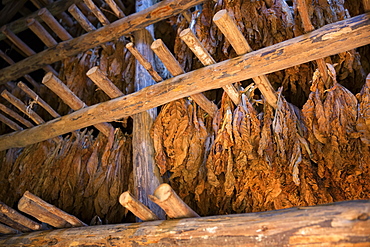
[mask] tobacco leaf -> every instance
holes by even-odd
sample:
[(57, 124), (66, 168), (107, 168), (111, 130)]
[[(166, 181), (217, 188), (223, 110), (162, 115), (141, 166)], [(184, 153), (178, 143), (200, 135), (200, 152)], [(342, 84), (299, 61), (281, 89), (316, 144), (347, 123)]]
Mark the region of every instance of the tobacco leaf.
[[(129, 188), (129, 178), (132, 171), (132, 157), (131, 136), (123, 134), (117, 130), (113, 136), (114, 140), (109, 142), (105, 136), (100, 135), (96, 138), (85, 131), (76, 131), (70, 136), (63, 137), (58, 140), (50, 140), (28, 146), (22, 149), (13, 149), (9, 152), (8, 159), (1, 158), (8, 163), (4, 163), (1, 168), (1, 172), (6, 172), (3, 182), (9, 190), (8, 194), (0, 193), (0, 199), (10, 205), (15, 205), (26, 190), (30, 191), (46, 201), (79, 218), (85, 222), (89, 222), (95, 215), (99, 215), (105, 222), (116, 223), (123, 221), (125, 210), (118, 202), (118, 195)], [(109, 151), (105, 148), (109, 146)]]
[(359, 102), (358, 107), (358, 113), (356, 127), (357, 131), (361, 133), (361, 140), (365, 145), (370, 146), (370, 75), (368, 75), (366, 79), (366, 82), (361, 91), (357, 96), (358, 102)]

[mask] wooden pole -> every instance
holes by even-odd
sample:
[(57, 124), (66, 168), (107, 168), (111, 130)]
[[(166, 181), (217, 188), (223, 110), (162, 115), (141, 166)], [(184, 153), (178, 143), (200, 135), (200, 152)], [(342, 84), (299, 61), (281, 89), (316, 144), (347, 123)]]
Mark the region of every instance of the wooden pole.
[[(76, 96), (61, 80), (51, 73), (49, 71), (44, 77), (42, 81), (42, 83), (46, 86), (62, 99), (63, 102), (65, 103), (74, 110), (78, 110), (83, 108), (86, 107), (85, 103)], [(94, 125), (94, 126), (106, 136), (109, 136), (114, 130), (113, 126), (108, 123), (99, 123)]]
[(96, 65), (95, 67), (91, 68), (86, 74), (93, 82), (111, 98), (116, 98), (122, 96), (123, 96), (123, 94), (112, 82), (106, 75), (106, 74), (101, 71)]
[[(213, 20), (218, 27), (228, 40), (238, 55), (242, 55), (246, 53), (251, 52), (252, 50), (247, 41), (236, 25), (235, 23), (226, 10), (220, 10), (214, 15)], [(273, 108), (277, 108), (277, 96), (275, 91), (268, 79), (266, 75), (262, 75), (257, 77), (252, 78), (255, 83), (265, 98), (268, 104), (270, 104)]]
[(0, 110), (2, 111), (13, 118), (21, 123), (25, 126), (29, 128), (33, 127), (34, 125), (29, 121), (25, 119), (17, 113), (10, 109), (4, 105), (0, 103)]
[(30, 97), (38, 104), (46, 110), (52, 117), (57, 118), (61, 116), (48, 104), (31, 89), (25, 84), (23, 82), (19, 82), (18, 81), (17, 86)]
[(74, 216), (69, 214), (54, 206), (44, 201), (40, 198), (27, 191), (26, 191), (23, 196), (20, 200), (18, 204), (18, 209), (36, 218), (41, 221), (58, 228), (71, 227), (71, 226), (76, 227), (87, 226), (87, 225)]
[[(7, 63), (11, 65), (15, 64), (15, 62), (1, 50), (0, 51), (0, 57), (4, 59)], [(39, 88), (40, 86), (30, 75), (26, 74), (24, 76), (26, 80), (32, 84), (35, 88)]]
[(6, 225), (0, 223), (0, 237), (2, 233), (3, 234), (16, 234), (20, 233), (19, 231)]
[(122, 18), (126, 16), (125, 15), (121, 9), (119, 7), (114, 0), (105, 0), (105, 1), (114, 13), (118, 18)]
[[(296, 0), (297, 6), (298, 11), (301, 17), (301, 18), (303, 25), (304, 30), (306, 33), (310, 32), (314, 30), (314, 26), (312, 24), (308, 13), (306, 0)], [(324, 82), (327, 82), (328, 78), (328, 76), (326, 64), (324, 60), (324, 58), (321, 58), (316, 60), (317, 64), (318, 64), (318, 68), (322, 77), (323, 77)]]
[(120, 204), (124, 207), (130, 211), (137, 217), (143, 221), (148, 221), (159, 220), (158, 216), (153, 213), (150, 209), (135, 198), (134, 198), (130, 192), (126, 191), (120, 195), (119, 200)]
[(30, 106), (26, 106), (23, 102), (6, 90), (4, 90), (1, 94), (1, 96), (16, 107), (30, 118), (37, 124), (41, 124), (46, 122), (37, 114), (37, 113), (32, 110)]
[[(159, 172), (159, 169), (155, 163), (154, 154), (154, 145), (150, 133), (153, 123), (157, 116), (157, 108), (151, 108), (136, 114), (132, 114), (133, 124), (132, 148), (133, 150), (133, 171), (134, 189), (133, 193), (137, 199), (139, 201), (149, 208), (160, 219), (165, 219), (165, 213), (158, 205), (149, 200), (148, 195), (152, 194), (157, 187), (163, 182)], [(149, 61), (154, 62), (154, 52), (149, 48), (154, 36), (154, 28), (152, 24), (144, 28), (133, 33), (136, 47), (139, 53), (143, 54)], [(155, 84), (151, 77), (146, 70), (140, 63), (136, 61), (135, 68), (135, 81), (134, 86), (136, 91), (138, 91)], [(153, 0), (135, 0), (135, 7), (137, 13), (151, 8), (155, 1)]]
[[(188, 28), (182, 31), (179, 36), (187, 45), (198, 58), (202, 63), (205, 66), (211, 65), (216, 63), (214, 59), (212, 57), (204, 47), (195, 35), (191, 30), (192, 29)], [(239, 104), (241, 100), (241, 96), (237, 89), (231, 84), (222, 87), (223, 89), (228, 95), (235, 105)]]
[(181, 199), (171, 187), (170, 185), (166, 184), (161, 184), (155, 191), (153, 195), (149, 195), (149, 198), (163, 209), (170, 218), (174, 219), (187, 218), (200, 217), (196, 212), (191, 209), (188, 205), (181, 200)]
[[(61, 12), (56, 14), (57, 18), (62, 20), (65, 24), (71, 27), (73, 25), (73, 21), (72, 20), (65, 12)], [(32, 3), (39, 9), (40, 9), (44, 7), (50, 3), (54, 1), (52, 0), (31, 0)]]
[[(47, 8), (50, 12), (52, 15), (56, 16), (66, 10), (67, 10), (70, 5), (82, 1), (80, 0), (58, 0), (48, 5)], [(35, 18), (40, 21), (42, 20), (38, 17), (38, 12), (35, 12), (30, 15), (26, 17), (22, 18), (19, 19), (11, 23), (7, 24), (7, 26), (12, 32), (16, 34), (27, 29), (27, 26), (26, 19), (31, 18)], [(5, 34), (0, 33), (0, 40), (2, 40), (6, 38)]]
[(38, 11), (38, 15), (41, 19), (43, 21), (47, 24), (50, 28), (60, 39), (64, 41), (69, 40), (73, 38), (67, 31), (54, 17), (49, 11), (47, 8), (43, 8)]
[[(0, 28), (0, 32), (1, 32), (16, 46), (23, 52), (27, 55), (25, 56), (31, 56), (37, 54), (33, 50), (18, 37), (10, 30), (9, 30), (7, 26), (4, 26)], [(50, 72), (52, 72), (57, 75), (58, 73), (49, 65), (45, 65), (47, 66), (43, 67), (44, 70)]]
[(6, 215), (0, 212), (0, 222), (12, 228), (22, 232), (27, 232), (32, 231), (31, 229), (19, 223), (14, 221)]
[(105, 26), (111, 23), (109, 21), (101, 11), (95, 4), (92, 0), (83, 0), (83, 1), (86, 5), (97, 18), (103, 25), (104, 26)]
[(39, 53), (25, 59), (17, 63), (16, 64), (0, 70), (0, 84), (2, 84), (20, 77), (24, 74), (26, 74), (41, 68), (46, 65), (59, 61), (70, 56), (72, 56), (107, 42), (141, 29), (147, 26), (168, 18), (205, 1), (206, 0), (164, 0), (144, 10), (118, 20), (108, 25), (73, 39), (62, 42), (55, 47), (47, 49)]
[(27, 22), (28, 26), (45, 45), (50, 48), (58, 44), (57, 43), (57, 42), (48, 32), (38, 21), (32, 18), (28, 19), (27, 18)]
[(18, 125), (18, 124), (1, 114), (0, 115), (0, 121), (7, 125), (8, 126), (12, 129), (16, 131), (21, 130), (23, 130), (23, 128)]
[[(181, 67), (181, 66), (168, 49), (165, 45), (161, 39), (157, 39), (152, 43), (151, 47), (152, 49), (155, 53), (161, 60), (168, 70), (173, 76), (177, 76), (185, 73)], [(201, 94), (193, 94), (191, 97), (197, 104), (213, 118), (215, 115), (217, 110), (217, 106), (212, 102), (206, 98), (203, 94), (199, 93)]]
[(292, 247), (325, 246), (370, 246), (370, 201), (347, 201), (308, 207), (301, 207), (279, 210), (256, 213), (214, 216), (163, 221), (155, 221), (129, 224), (107, 225), (69, 229), (60, 229), (49, 231), (41, 231), (18, 235), (0, 237), (0, 245), (9, 247), (16, 246), (46, 246), (51, 243), (55, 246), (198, 246), (288, 246)]
[(77, 21), (86, 32), (90, 32), (91, 31), (96, 30), (95, 26), (92, 25), (92, 24), (81, 11), (75, 4), (72, 4), (68, 9), (68, 10), (70, 13)]
[(137, 50), (132, 42), (131, 42), (127, 44), (126, 47), (134, 56), (137, 60), (148, 72), (152, 77), (153, 80), (157, 82), (159, 82), (163, 80), (161, 77), (153, 67), (151, 63)]
[(0, 212), (5, 215), (10, 219), (32, 230), (40, 230), (42, 229), (42, 225), (26, 217), (15, 210), (11, 208), (5, 204), (1, 202), (0, 203)]
[(70, 114), (33, 128), (0, 136), (0, 151), (14, 147), (20, 147), (46, 140), (50, 138), (98, 123), (114, 121), (164, 104), (187, 96), (208, 90), (215, 89), (234, 82), (241, 81), (301, 64), (323, 57), (330, 56), (351, 49), (370, 44), (370, 12), (335, 23), (329, 24), (310, 33), (231, 59), (171, 78), (131, 94), (79, 110)]

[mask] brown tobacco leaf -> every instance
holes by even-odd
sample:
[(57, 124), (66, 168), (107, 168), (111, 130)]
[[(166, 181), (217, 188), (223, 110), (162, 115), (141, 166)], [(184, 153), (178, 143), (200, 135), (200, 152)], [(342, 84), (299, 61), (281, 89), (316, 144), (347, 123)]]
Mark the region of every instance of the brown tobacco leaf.
[(333, 86), (325, 91), (324, 83), (318, 77), (314, 78), (312, 90), (309, 101), (304, 105), (303, 110), (304, 119), (308, 130), (308, 139), (312, 152), (311, 160), (318, 164), (318, 174), (323, 180), (325, 187), (330, 188), (328, 191), (333, 200), (357, 199), (362, 198), (366, 193), (367, 180), (369, 176), (369, 151), (367, 145), (360, 140), (368, 130), (362, 132), (361, 125), (364, 121), (362, 113), (369, 93), (366, 84), (358, 96), (360, 103), (358, 104), (356, 97), (348, 90), (336, 82), (336, 78), (335, 69), (330, 65), (328, 65), (328, 70)]
[(361, 133), (361, 141), (368, 146), (370, 146), (370, 74), (366, 77), (366, 82), (361, 91), (357, 96), (359, 102), (358, 107), (358, 114), (356, 127), (357, 131)]
[[(101, 134), (96, 138), (85, 131), (81, 132), (75, 131), (72, 136), (62, 138), (57, 141), (46, 141), (20, 149), (14, 149), (9, 155), (15, 151), (19, 154), (13, 162), (11, 158), (3, 160), (10, 163), (3, 163), (1, 167), (1, 175), (4, 171), (7, 178), (1, 181), (11, 192), (12, 196), (0, 191), (0, 201), (5, 201), (9, 205), (15, 205), (25, 191), (29, 190), (44, 200), (79, 218), (85, 222), (90, 222), (91, 218), (97, 215), (109, 223), (121, 222), (125, 212), (124, 208), (117, 202), (118, 195), (129, 188), (129, 177), (132, 170), (131, 145), (131, 136), (125, 135), (118, 131), (113, 135), (114, 140), (109, 143), (107, 138)], [(105, 148), (109, 145), (109, 150)]]
[(194, 199), (194, 194), (198, 182), (206, 176), (200, 170), (205, 161), (205, 155), (207, 148), (207, 144), (209, 141), (209, 134), (204, 124), (203, 119), (199, 114), (196, 106), (192, 103), (184, 99), (180, 99), (164, 106), (154, 123), (151, 132), (154, 144), (155, 152), (155, 159), (162, 175), (167, 172), (171, 173), (170, 181), (172, 186), (179, 195), (191, 206), (196, 207)]

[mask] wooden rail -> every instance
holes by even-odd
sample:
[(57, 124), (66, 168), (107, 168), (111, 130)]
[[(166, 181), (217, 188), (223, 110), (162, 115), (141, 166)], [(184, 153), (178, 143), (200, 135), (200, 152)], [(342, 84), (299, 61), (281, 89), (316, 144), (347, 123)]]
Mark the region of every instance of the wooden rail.
[[(76, 3), (80, 2), (82, 0), (59, 0), (54, 2), (47, 6), (47, 8), (50, 12), (52, 15), (56, 16), (66, 10), (67, 10), (70, 5)], [(42, 19), (38, 17), (38, 12), (36, 12), (26, 17), (22, 18), (21, 18), (11, 23), (7, 24), (7, 26), (12, 32), (16, 34), (27, 29), (27, 25), (26, 20), (28, 18), (36, 18), (39, 22)], [(0, 33), (0, 41), (6, 38), (5, 34)]]
[(47, 49), (41, 52), (31, 56), (15, 64), (0, 70), (0, 84), (16, 79), (26, 74), (63, 59), (72, 56), (109, 41), (114, 40), (122, 36), (141, 29), (147, 26), (168, 18), (205, 1), (203, 0), (164, 0), (144, 10), (118, 20), (94, 31), (85, 34), (76, 38), (62, 42), (55, 46)]
[(347, 201), (308, 207), (299, 207), (265, 212), (229, 215), (214, 216), (197, 218), (179, 219), (164, 221), (154, 221), (129, 224), (103, 225), (91, 227), (84, 227), (33, 232), (25, 234), (0, 237), (0, 246), (24, 246), (71, 246), (210, 246), (370, 246), (370, 200), (366, 201)]
[(205, 91), (218, 88), (231, 83), (244, 80), (284, 69), (321, 58), (366, 45), (370, 43), (370, 12), (348, 19), (327, 25), (310, 33), (250, 53), (171, 78), (131, 94), (79, 110), (75, 112), (33, 128), (0, 136), (0, 151), (14, 147), (21, 147), (92, 125), (103, 122), (108, 122), (123, 118), (161, 105), (184, 97)]

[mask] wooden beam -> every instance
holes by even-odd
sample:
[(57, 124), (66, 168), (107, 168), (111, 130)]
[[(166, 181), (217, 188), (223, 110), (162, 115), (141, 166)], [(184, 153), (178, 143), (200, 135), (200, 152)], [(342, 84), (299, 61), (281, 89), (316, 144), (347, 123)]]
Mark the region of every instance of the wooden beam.
[[(159, 169), (155, 162), (154, 155), (155, 157), (154, 144), (150, 132), (157, 115), (157, 108), (151, 108), (131, 116), (133, 121), (132, 142), (133, 175), (133, 193), (137, 200), (144, 204), (146, 206), (160, 219), (165, 219), (165, 212), (156, 204), (150, 200), (149, 201), (148, 195), (153, 194), (154, 191), (163, 181), (160, 175)], [(137, 31), (133, 33), (136, 48), (140, 54), (147, 58), (150, 63), (155, 63), (154, 54), (149, 45), (153, 42), (154, 32), (154, 25), (150, 25), (145, 28)], [(155, 82), (145, 68), (141, 65), (139, 61), (136, 61), (135, 68), (135, 77), (134, 82), (135, 92), (155, 84)], [(135, 0), (135, 8), (137, 12), (144, 11), (154, 6), (155, 0)]]
[[(177, 76), (185, 73), (178, 61), (177, 61), (173, 55), (161, 39), (157, 39), (152, 43), (151, 48), (155, 53), (157, 56), (163, 63), (167, 69), (173, 76)], [(205, 96), (205, 95), (201, 93), (199, 94), (193, 94), (191, 97), (194, 102), (195, 102), (206, 112), (213, 118), (215, 115), (218, 109), (216, 105)]]
[(120, 195), (119, 200), (120, 204), (124, 207), (130, 211), (137, 217), (143, 221), (148, 221), (159, 220), (158, 216), (153, 213), (150, 209), (135, 198), (132, 195), (128, 190)]
[(27, 191), (26, 191), (18, 203), (18, 207), (21, 211), (34, 217), (41, 221), (58, 228), (87, 226), (86, 224), (74, 216), (69, 214), (58, 208), (53, 205), (46, 202), (40, 198)]
[(41, 19), (43, 21), (48, 25), (51, 30), (53, 30), (61, 40), (65, 41), (73, 38), (67, 31), (56, 19), (50, 12), (47, 8), (43, 8), (38, 11), (38, 15)]
[[(314, 27), (311, 22), (308, 11), (307, 4), (306, 0), (296, 0), (297, 8), (302, 20), (303, 28), (305, 33), (310, 32), (314, 30)], [(327, 82), (328, 78), (328, 76), (326, 64), (323, 57), (316, 60), (316, 61), (318, 65), (318, 68), (322, 77), (323, 77), (324, 82)]]
[(42, 229), (42, 225), (28, 218), (10, 207), (5, 204), (1, 202), (0, 203), (0, 213), (4, 214), (5, 215), (10, 219), (17, 223), (22, 225), (32, 230), (40, 230)]
[(82, 12), (78, 7), (77, 5), (73, 4), (68, 9), (68, 10), (70, 13), (77, 21), (86, 32), (89, 32), (97, 29), (95, 27)]
[[(204, 47), (200, 41), (192, 31), (190, 28), (187, 28), (182, 31), (179, 35), (179, 36), (186, 44), (192, 51), (194, 53), (204, 66), (207, 66), (216, 63), (214, 59), (213, 58)], [(241, 100), (241, 96), (239, 92), (232, 84), (228, 84), (228, 85), (222, 87), (223, 89), (228, 95), (235, 105), (239, 104)], [(239, 54), (237, 55), (241, 55), (243, 54)]]
[(13, 18), (16, 14), (23, 6), (28, 0), (19, 0), (17, 1), (8, 3), (4, 6), (0, 12), (1, 19), (0, 22), (0, 26), (4, 25)]
[(221, 87), (228, 84), (284, 69), (321, 58), (366, 45), (370, 43), (370, 12), (348, 19), (327, 25), (310, 33), (256, 51), (184, 74), (166, 80), (131, 94), (85, 108), (70, 114), (33, 128), (0, 136), (0, 151), (14, 147), (21, 147), (42, 141), (63, 134), (98, 123), (112, 121), (138, 113), (190, 95)]
[[(247, 41), (241, 32), (238, 28), (235, 22), (232, 18), (227, 12), (226, 10), (220, 10), (214, 15), (213, 20), (218, 27), (228, 40), (238, 55), (242, 55), (246, 53), (251, 52), (252, 50)], [(267, 103), (271, 105), (273, 108), (277, 108), (277, 96), (275, 91), (268, 79), (266, 75), (263, 75), (253, 78), (252, 78), (255, 83), (264, 97)]]
[(25, 234), (0, 237), (0, 246), (46, 246), (51, 244), (55, 246), (300, 246), (370, 246), (370, 200), (363, 201), (347, 201), (308, 207), (302, 207), (255, 213), (215, 216), (197, 218), (156, 221), (128, 224), (105, 225), (34, 232)]
[(4, 105), (0, 103), (0, 111), (2, 111), (13, 118), (21, 123), (27, 127), (30, 127), (28, 128), (35, 126), (32, 123), (21, 116), (17, 113), (10, 109)]
[(20, 81), (20, 82), (17, 83), (17, 86), (30, 97), (33, 99), (36, 104), (38, 104), (48, 112), (52, 117), (56, 118), (61, 117), (55, 110), (38, 95), (24, 83)]
[(23, 128), (18, 125), (18, 124), (6, 117), (0, 113), (0, 122), (2, 122), (9, 127), (14, 130), (19, 131), (17, 130), (22, 130)]
[[(68, 9), (68, 7), (72, 4), (79, 2), (83, 0), (60, 0), (54, 2), (47, 6), (47, 8), (50, 12), (51, 14), (55, 16), (59, 14)], [(7, 26), (12, 32), (16, 34), (27, 29), (27, 25), (26, 20), (28, 18), (35, 18), (39, 21), (42, 21), (41, 20), (38, 16), (38, 12), (35, 12), (30, 15), (26, 17), (22, 18), (19, 19), (7, 25)], [(0, 41), (6, 38), (5, 34), (0, 33)]]
[[(8, 81), (15, 80), (24, 74), (29, 73), (43, 67), (44, 66), (61, 60), (102, 44), (109, 41), (114, 40), (122, 36), (141, 29), (147, 26), (168, 18), (205, 1), (206, 0), (164, 0), (144, 10), (118, 20), (108, 25), (73, 39), (62, 42), (56, 46), (43, 51), (6, 68), (0, 70), (0, 84), (6, 83)], [(7, 27), (12, 30), (11, 26)]]
[(153, 195), (149, 195), (150, 199), (161, 207), (166, 213), (168, 217), (172, 219), (188, 218), (201, 217), (197, 213), (190, 208), (176, 193), (169, 184), (162, 184), (155, 190)]

